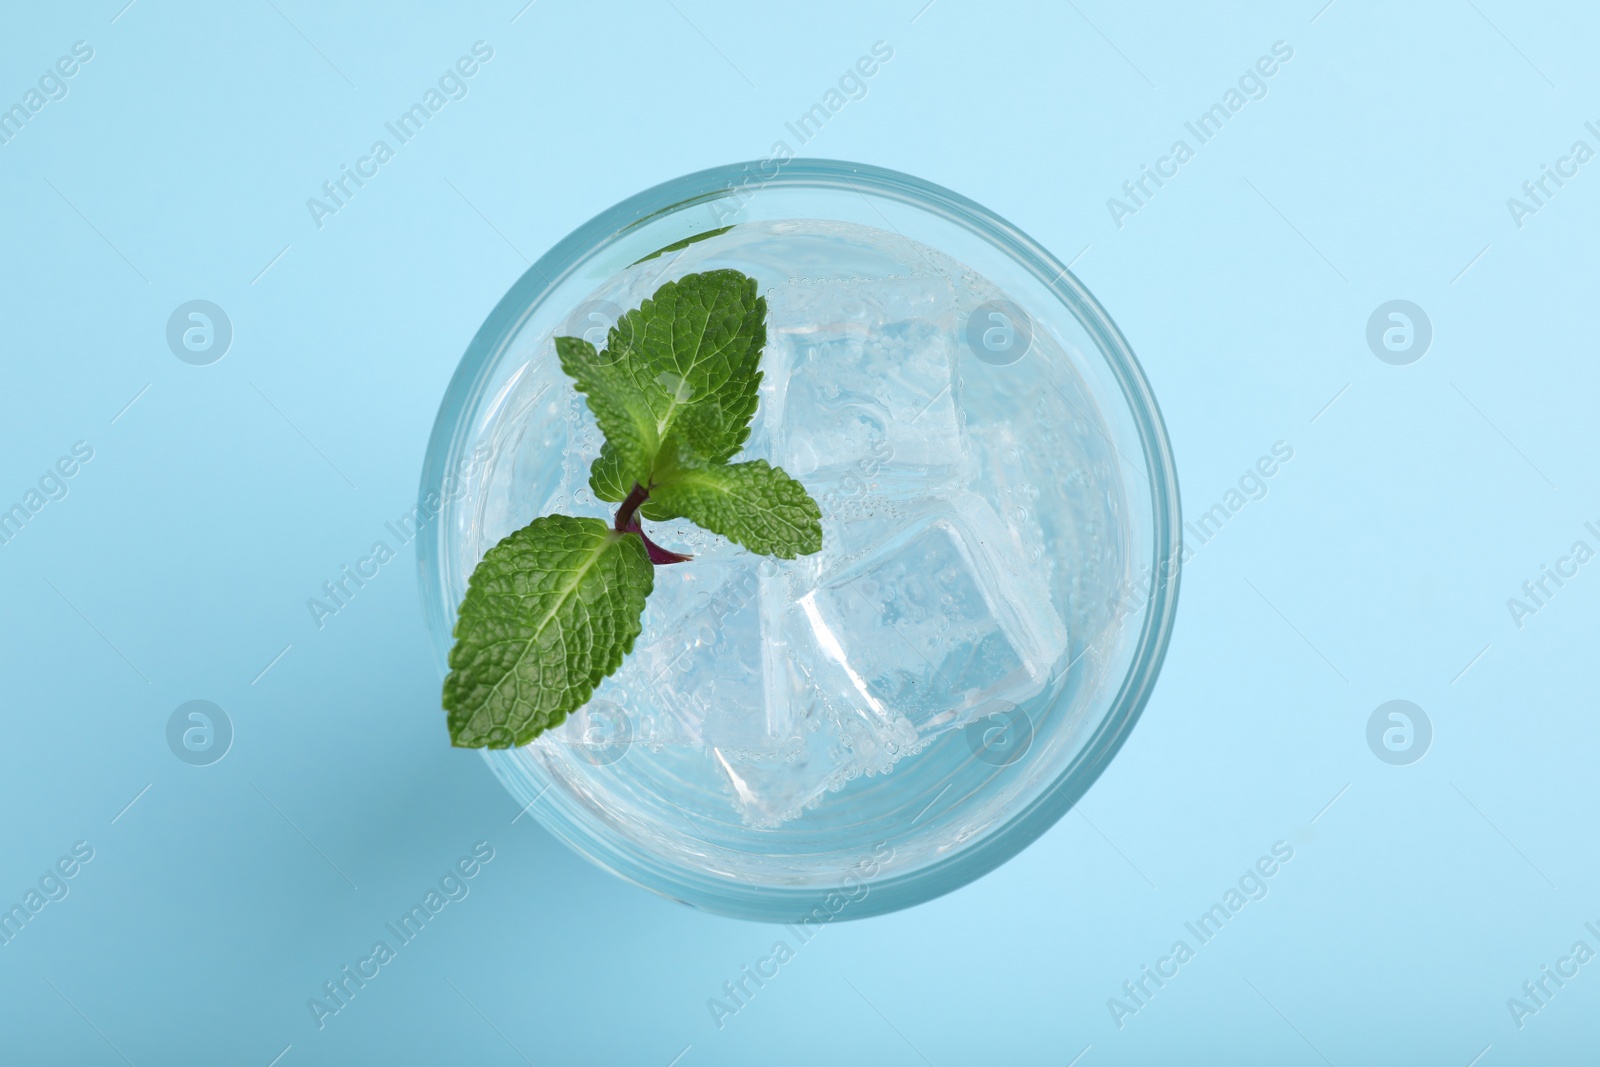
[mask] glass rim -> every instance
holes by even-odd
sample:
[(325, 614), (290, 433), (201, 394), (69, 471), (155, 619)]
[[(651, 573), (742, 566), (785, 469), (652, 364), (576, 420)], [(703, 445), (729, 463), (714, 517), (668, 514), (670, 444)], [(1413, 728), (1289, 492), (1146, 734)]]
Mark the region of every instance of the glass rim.
[[(687, 174), (638, 192), (589, 219), (536, 260), (499, 300), (469, 343), (444, 394), (428, 443), (418, 493), (419, 503), (438, 487), (461, 452), (467, 422), (462, 415), (475, 409), (490, 384), (488, 373), (525, 322), (562, 283), (595, 254), (641, 227), (691, 207), (770, 188), (809, 189), (883, 197), (940, 216), (993, 245), (1032, 275), (1088, 332), (1119, 387), (1139, 437), (1151, 504), (1150, 588), (1138, 641), (1117, 692), (1082, 748), (1029, 803), (969, 846), (916, 870), (869, 881), (871, 893), (836, 918), (861, 918), (932, 900), (997, 868), (1037, 839), (1077, 804), (1119, 751), (1148, 703), (1168, 647), (1175, 620), (1182, 559), (1182, 518), (1175, 462), (1159, 407), (1144, 372), (1115, 322), (1069, 268), (1011, 222), (956, 192), (899, 171), (848, 161), (798, 157), (728, 164)], [(727, 916), (765, 920), (784, 907), (814, 904), (824, 893), (814, 887), (752, 886), (710, 876), (695, 881), (687, 868), (670, 867), (673, 893), (645, 880), (649, 867), (629, 864), (615, 848), (604, 859), (578, 843), (567, 829), (541, 817), (541, 823), (586, 857), (636, 885)], [(416, 538), (420, 593), (437, 664), (445, 669), (450, 610), (443, 601), (442, 521), (425, 523)], [(964, 871), (960, 878), (945, 878), (953, 868)]]

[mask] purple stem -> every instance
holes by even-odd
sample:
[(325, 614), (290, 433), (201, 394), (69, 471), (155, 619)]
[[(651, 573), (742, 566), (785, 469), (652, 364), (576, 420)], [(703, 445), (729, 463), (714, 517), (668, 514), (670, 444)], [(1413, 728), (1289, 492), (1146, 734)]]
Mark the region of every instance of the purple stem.
[(636, 482), (631, 491), (620, 505), (614, 517), (614, 528), (620, 532), (637, 532), (636, 511), (649, 497), (648, 489)]
[(648, 557), (652, 564), (661, 565), (690, 561), (693, 556), (668, 550), (654, 543), (643, 530), (637, 511), (649, 498), (648, 490), (636, 482), (633, 488), (619, 507), (614, 518), (614, 528), (620, 532), (637, 534), (646, 547)]

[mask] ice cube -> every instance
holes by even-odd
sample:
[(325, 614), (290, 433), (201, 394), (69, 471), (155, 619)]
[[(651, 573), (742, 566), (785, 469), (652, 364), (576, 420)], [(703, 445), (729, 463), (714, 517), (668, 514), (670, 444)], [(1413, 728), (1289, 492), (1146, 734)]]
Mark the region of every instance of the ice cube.
[[(766, 720), (722, 723), (725, 738), (711, 739), (713, 717), (706, 720), (708, 752), (729, 787), (731, 801), (743, 821), (758, 828), (782, 825), (857, 778), (889, 772), (936, 737), (1008, 703), (1020, 704), (1042, 690), (1067, 646), (1067, 632), (1045, 586), (1019, 556), (1018, 537), (983, 499), (968, 491), (929, 499), (916, 517), (884, 516), (839, 527), (821, 556), (784, 565), (782, 573), (761, 577), (757, 600)], [(765, 731), (766, 749), (752, 745)]]
[[(758, 567), (753, 597), (743, 601), (723, 622), (724, 633), (736, 631), (738, 636), (708, 647), (716, 658), (714, 679), (697, 699), (703, 714), (703, 738), (708, 754), (727, 783), (734, 808), (744, 822), (757, 827), (773, 827), (797, 817), (827, 794), (865, 773), (889, 769), (899, 753), (915, 747), (915, 733), (902, 719), (898, 728), (891, 716), (879, 722), (864, 722), (852, 706), (829, 698), (809, 659), (816, 649), (808, 634), (797, 641), (787, 626), (795, 606), (790, 587), (814, 581), (815, 562), (796, 562), (785, 570), (770, 560)], [(753, 672), (747, 669), (752, 655), (760, 667)], [(729, 685), (730, 670), (738, 681)], [(736, 587), (741, 594), (751, 587)]]
[[(919, 749), (915, 731), (903, 717), (890, 713), (879, 716), (863, 715), (857, 706), (828, 692), (833, 679), (821, 676), (814, 658), (816, 645), (780, 643), (762, 635), (773, 690), (768, 698), (785, 708), (793, 731), (788, 749), (776, 758), (759, 754), (733, 753), (714, 745), (708, 751), (727, 782), (735, 810), (748, 825), (772, 828), (799, 817), (831, 792), (841, 790), (856, 778), (890, 771), (898, 759)], [(785, 600), (783, 614), (787, 622), (795, 605)]]
[(956, 361), (953, 306), (931, 306), (930, 290), (901, 279), (847, 289), (849, 296), (824, 288), (822, 295), (805, 293), (805, 327), (776, 331), (770, 349), (776, 353), (762, 402), (773, 406), (773, 459), (802, 477), (813, 472), (836, 474), (863, 466), (916, 468), (924, 492), (931, 474), (937, 478), (960, 464), (967, 452), (959, 447), (961, 428), (954, 401), (952, 375)]
[(795, 730), (784, 752), (776, 757), (725, 750), (722, 746), (709, 746), (709, 754), (729, 786), (734, 809), (746, 824), (769, 829), (800, 816), (805, 810), (861, 773), (853, 752), (841, 742), (836, 718), (830, 711), (822, 691), (805, 679), (802, 667), (788, 656), (780, 656), (775, 666), (787, 690), (782, 701)]
[(694, 689), (694, 698), (704, 711), (703, 741), (725, 758), (783, 761), (796, 756), (802, 743), (792, 716), (792, 703), (773, 693), (772, 668), (768, 663), (763, 640), (761, 583), (754, 565), (708, 605), (701, 624), (716, 634), (716, 640), (706, 646), (708, 677)]
[[(1067, 632), (1046, 588), (1021, 558), (1019, 540), (984, 499), (964, 490), (931, 501), (917, 521), (883, 525), (894, 532), (860, 549), (847, 526), (840, 539), (841, 563), (798, 606), (815, 640), (818, 661), (831, 664), (831, 691), (849, 696), (859, 720), (893, 744), (902, 718), (923, 741), (1003, 702), (1019, 704), (1042, 690), (1067, 646)], [(877, 524), (864, 524), (871, 539), (882, 533)]]

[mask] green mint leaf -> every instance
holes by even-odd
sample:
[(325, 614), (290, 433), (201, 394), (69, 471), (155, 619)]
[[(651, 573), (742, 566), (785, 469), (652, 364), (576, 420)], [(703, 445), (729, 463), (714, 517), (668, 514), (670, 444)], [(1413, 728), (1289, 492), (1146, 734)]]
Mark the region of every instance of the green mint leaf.
[(640, 536), (619, 532), (600, 519), (554, 515), (536, 519), (491, 548), (473, 572), (459, 614), (442, 697), (454, 746), (503, 748), (527, 743), (587, 702), (598, 682), (616, 670), (639, 634), (645, 601), (653, 587), (653, 569)]
[[(650, 414), (649, 426), (640, 428), (647, 444), (659, 455), (668, 439), (681, 436), (700, 454), (715, 460), (730, 457), (745, 443), (756, 404), (760, 373), (757, 368), (766, 339), (766, 302), (757, 295), (755, 280), (732, 269), (685, 276), (662, 286), (637, 308), (624, 314), (609, 334), (606, 349), (595, 358), (612, 381), (626, 381), (633, 389), (627, 400), (631, 411), (641, 404)], [(625, 441), (613, 441), (625, 461), (629, 457)], [(611, 429), (601, 426), (611, 441)]]
[[(672, 438), (664, 443), (654, 465), (651, 484), (652, 495), (638, 510), (645, 519), (664, 521), (685, 517), (685, 513), (675, 509), (672, 496), (662, 497), (653, 491), (671, 472), (683, 467), (721, 464), (731, 455), (732, 451), (705, 456), (692, 443), (718, 432), (713, 428), (701, 432), (702, 427), (714, 427), (735, 416), (727, 416), (718, 402), (711, 401), (704, 404), (692, 406), (677, 416), (677, 430)], [(611, 464), (601, 465), (605, 459), (604, 451), (592, 469), (591, 482), (602, 477), (620, 481), (620, 473), (611, 475)]]
[(683, 443), (712, 462), (728, 459), (744, 445), (758, 401), (759, 361), (766, 338), (766, 301), (757, 295), (755, 279), (730, 269), (685, 276), (662, 286), (610, 329), (603, 352), (578, 337), (555, 338), (560, 364), (584, 395), (607, 441), (591, 472), (590, 485), (601, 500), (621, 502), (635, 483), (648, 486), (658, 457), (675, 455)]
[(758, 295), (755, 279), (734, 270), (718, 270), (688, 276), (659, 288), (652, 301), (645, 301), (632, 320), (626, 314), (619, 326), (631, 324), (643, 356), (651, 365), (668, 407), (657, 407), (660, 440), (665, 443), (675, 429), (698, 454), (717, 462), (735, 455), (747, 440), (758, 401), (758, 387), (762, 377), (758, 367), (767, 336), (765, 299)]
[(733, 226), (729, 225), (704, 232), (670, 244), (635, 261), (632, 266), (655, 259), (665, 254), (683, 249), (695, 243), (718, 236), (731, 230)]
[(599, 500), (610, 502), (620, 502), (624, 500), (638, 478), (625, 475), (620, 454), (608, 441), (602, 445), (601, 453), (591, 466), (590, 485)]
[[(634, 385), (627, 368), (604, 353), (598, 353), (589, 341), (574, 337), (556, 337), (555, 346), (563, 371), (574, 380), (576, 389), (585, 395), (587, 403), (605, 437), (610, 481), (624, 486), (618, 495), (600, 497), (606, 500), (621, 500), (635, 481), (643, 483), (648, 481), (659, 443), (655, 415), (647, 400)], [(601, 483), (592, 476), (592, 483), (597, 494), (601, 494)]]
[(685, 517), (756, 552), (788, 558), (821, 550), (820, 509), (801, 484), (764, 460), (728, 464), (746, 441), (758, 402), (759, 362), (766, 339), (766, 306), (752, 277), (720, 269), (669, 282), (618, 322), (602, 351), (578, 337), (560, 337), (554, 342), (562, 367), (585, 397), (606, 439), (589, 478), (599, 499), (621, 503), (612, 522), (556, 515), (536, 519), (492, 548), (474, 570), (460, 610), (442, 696), (455, 746), (500, 748), (525, 745), (588, 701), (598, 684), (619, 667), (641, 633), (644, 604), (653, 587), (653, 568), (691, 559), (651, 543), (639, 520)]
[(706, 462), (684, 450), (673, 467), (663, 473), (642, 513), (649, 517), (652, 507), (686, 518), (757, 553), (788, 559), (821, 551), (822, 541), (819, 506), (798, 481), (763, 460), (734, 464)]

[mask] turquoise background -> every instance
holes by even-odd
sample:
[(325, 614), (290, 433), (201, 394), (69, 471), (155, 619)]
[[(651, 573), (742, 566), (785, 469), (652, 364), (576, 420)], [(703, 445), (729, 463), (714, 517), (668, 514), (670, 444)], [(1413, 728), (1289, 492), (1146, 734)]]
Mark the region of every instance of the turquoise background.
[[(1518, 1020), (1506, 1003), (1582, 941), (1600, 952), (1600, 861), (1594, 847), (1597, 566), (1584, 566), (1518, 627), (1506, 603), (1600, 523), (1593, 455), (1595, 234), (1600, 164), (1589, 163), (1518, 224), (1506, 202), (1600, 122), (1592, 11), (1505, 3), (1076, 4), (596, 2), (321, 5), (294, 0), (218, 5), (115, 1), (10, 7), (0, 39), (0, 108), (24, 96), (80, 40), (94, 55), (0, 150), (0, 509), (18, 502), (79, 441), (94, 454), (0, 551), (7, 742), (0, 758), (0, 903), (19, 902), (80, 841), (94, 854), (0, 951), (0, 1017), (7, 1062), (80, 1064), (545, 1063), (707, 1064), (1568, 1063), (1593, 1054), (1600, 965), (1592, 962)], [(596, 212), (649, 185), (707, 166), (768, 155), (780, 138), (800, 152), (897, 168), (974, 197), (1068, 259), (1127, 334), (1163, 404), (1191, 520), (1217, 503), (1281, 440), (1294, 454), (1187, 564), (1176, 633), (1155, 697), (1120, 756), (1075, 812), (999, 872), (912, 911), (825, 928), (719, 1029), (706, 1005), (783, 931), (697, 913), (622, 883), (574, 856), (519, 811), (475, 754), (448, 748), (409, 549), (319, 629), (305, 604), (413, 505), (423, 451), (444, 386), (479, 322), (533, 258)], [(493, 861), (321, 1029), (306, 1004), (481, 841)], [(320, 228), (305, 205), (480, 40), (493, 51), (464, 87)], [(1106, 204), (1280, 40), (1293, 57), (1120, 228)], [(191, 767), (167, 747), (168, 717), (196, 698), (224, 708), (235, 734), (222, 761)], [(168, 349), (167, 318), (190, 299), (215, 301), (234, 327), (224, 359), (196, 367)], [(1391, 366), (1367, 347), (1368, 316), (1394, 298), (1425, 309), (1434, 338), (1419, 362)], [(1424, 708), (1434, 735), (1421, 761), (1392, 766), (1368, 748), (1367, 719), (1392, 698)], [(880, 40), (894, 55), (803, 149), (786, 129)], [(1294, 857), (1203, 947), (1185, 930), (1279, 841)], [(1119, 1024), (1109, 1002), (1182, 938), (1195, 955)]]

